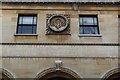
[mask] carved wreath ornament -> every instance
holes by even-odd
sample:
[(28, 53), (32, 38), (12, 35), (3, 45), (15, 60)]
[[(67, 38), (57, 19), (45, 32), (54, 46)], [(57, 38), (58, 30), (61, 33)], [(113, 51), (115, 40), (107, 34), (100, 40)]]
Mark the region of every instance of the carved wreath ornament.
[(70, 33), (70, 28), (69, 30), (70, 25), (69, 27), (70, 21), (70, 17), (68, 15), (60, 14), (48, 14), (47, 17), (47, 34), (55, 34), (53, 33), (60, 34), (62, 33), (67, 34), (65, 33)]

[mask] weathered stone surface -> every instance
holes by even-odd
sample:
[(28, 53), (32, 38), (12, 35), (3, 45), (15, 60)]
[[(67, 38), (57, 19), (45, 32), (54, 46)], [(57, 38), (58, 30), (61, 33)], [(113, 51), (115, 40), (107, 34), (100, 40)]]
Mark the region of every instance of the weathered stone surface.
[(118, 46), (58, 46), (60, 45), (56, 46), (52, 45), (53, 46), (49, 45), (44, 46), (46, 45), (41, 46), (43, 45), (15, 45), (17, 46), (13, 45), (9, 45), (11, 46), (2, 46), (2, 53), (4, 53), (3, 56), (18, 56), (18, 57), (20, 56), (33, 57), (31, 56), (36, 57), (118, 57)]
[(35, 78), (37, 75), (39, 73), (46, 69), (50, 68), (55, 66), (54, 61), (60, 59), (63, 63), (63, 67), (66, 67), (74, 71), (82, 78), (102, 78), (104, 73), (105, 74), (108, 71), (113, 68), (116, 68), (118, 65), (118, 60), (116, 59), (102, 59), (82, 58), (83, 59), (77, 58), (3, 58), (3, 65), (2, 67), (9, 70), (16, 78)]
[[(117, 43), (118, 41), (118, 15), (119, 15), (117, 10), (119, 10), (118, 7), (105, 7), (103, 8), (99, 6), (100, 7), (93, 6), (91, 4), (91, 7), (86, 5), (87, 6), (81, 6), (79, 10), (77, 12), (73, 10), (72, 6), (68, 5), (62, 5), (60, 6), (52, 5), (48, 7), (49, 6), (38, 6), (33, 5), (33, 7), (27, 6), (21, 6), (23, 5), (15, 6), (5, 6), (7, 5), (3, 6), (3, 9), (9, 9), (7, 10), (2, 10), (2, 30), (3, 31), (2, 34), (4, 34), (4, 37), (2, 37), (2, 41), (5, 43), (14, 42), (28, 42), (41, 43), (39, 42), (46, 43), (50, 43), (52, 42), (57, 43), (58, 42), (69, 43), (67, 42), (72, 43), (76, 42), (81, 43)], [(48, 14), (69, 14), (70, 16), (71, 23), (70, 24), (70, 34), (72, 35), (45, 35), (46, 33), (46, 15)], [(79, 16), (80, 14), (93, 15), (98, 15), (99, 24), (100, 34), (103, 36), (101, 37), (79, 37)], [(18, 14), (37, 14), (37, 19), (38, 17), (37, 24), (37, 32), (38, 36), (14, 36), (15, 33), (16, 35), (17, 24)], [(18, 9), (16, 10), (8, 10), (10, 9)], [(3, 24), (6, 23), (7, 21), (7, 24)], [(24, 10), (19, 10), (22, 9)], [(30, 10), (31, 9), (33, 10)]]
[[(99, 5), (82, 5), (76, 6), (69, 4), (63, 4), (55, 5), (57, 4), (49, 5), (42, 5), (36, 4), (30, 5), (14, 4), (3, 4), (1, 14), (0, 16), (2, 20), (1, 27), (0, 25), (2, 32), (2, 37), (0, 37), (2, 41), (2, 43), (8, 43), (7, 45), (1, 45), (2, 57), (4, 58), (0, 58), (0, 63), (1, 67), (9, 71), (16, 78), (34, 78), (38, 75), (37, 74), (46, 69), (55, 66), (54, 62), (56, 61), (54, 60), (61, 60), (63, 63), (63, 67), (66, 67), (74, 71), (82, 78), (101, 78), (105, 75), (104, 74), (113, 69), (118, 67), (118, 45), (110, 45), (111, 44), (117, 44), (118, 42), (118, 34), (119, 36), (118, 29), (118, 15), (120, 15), (119, 9), (120, 10), (119, 6), (107, 5), (103, 4), (103, 6)], [(71, 22), (70, 25), (71, 30), (70, 33), (72, 35), (46, 35), (46, 15), (48, 14), (66, 14), (70, 15)], [(79, 31), (79, 15), (84, 15), (98, 15), (99, 27), (101, 36), (90, 36), (86, 37), (84, 36), (80, 36)], [(37, 34), (35, 35), (16, 35), (17, 26), (18, 14), (37, 14)], [(108, 45), (94, 45), (90, 46), (86, 45), (37, 45), (24, 45), (24, 43), (57, 43), (55, 44), (64, 43), (71, 43), (82, 44), (86, 43), (95, 44), (105, 44), (103, 43), (110, 44)], [(22, 45), (12, 44), (10, 45), (9, 43), (23, 43)]]

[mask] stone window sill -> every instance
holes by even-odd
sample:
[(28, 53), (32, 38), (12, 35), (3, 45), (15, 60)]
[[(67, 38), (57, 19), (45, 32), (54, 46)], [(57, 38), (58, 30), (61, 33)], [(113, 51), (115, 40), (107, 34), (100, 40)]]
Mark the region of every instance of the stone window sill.
[(16, 34), (13, 36), (38, 36), (38, 34)]
[(80, 34), (77, 36), (82, 37), (102, 37), (102, 35), (100, 34)]

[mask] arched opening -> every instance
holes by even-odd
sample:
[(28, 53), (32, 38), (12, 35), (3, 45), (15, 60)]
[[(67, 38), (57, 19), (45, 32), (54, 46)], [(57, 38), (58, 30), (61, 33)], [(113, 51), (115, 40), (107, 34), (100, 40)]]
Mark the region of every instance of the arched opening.
[(106, 73), (102, 80), (120, 80), (120, 68), (118, 68), (116, 69), (110, 70), (110, 71)]
[(2, 80), (11, 80), (9, 77), (2, 73)]
[(48, 69), (47, 69), (38, 74), (36, 78), (34, 79), (39, 80), (81, 80), (79, 76), (73, 71), (69, 69), (65, 68), (63, 68), (60, 70), (55, 70), (55, 68), (50, 68)]
[(107, 80), (120, 80), (120, 72), (118, 73), (116, 73), (107, 78)]
[(54, 71), (56, 72), (52, 72), (45, 75), (38, 79), (41, 80), (74, 80), (72, 79), (76, 80), (78, 79), (74, 79), (76, 78), (70, 74), (60, 71)]
[(11, 73), (4, 69), (0, 68), (0, 73), (1, 75), (0, 76), (1, 80), (14, 80), (14, 78)]

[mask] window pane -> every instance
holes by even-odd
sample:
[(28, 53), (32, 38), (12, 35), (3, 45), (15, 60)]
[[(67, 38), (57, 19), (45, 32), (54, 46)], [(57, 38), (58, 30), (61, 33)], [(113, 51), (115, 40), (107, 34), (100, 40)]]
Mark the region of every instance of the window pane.
[(37, 17), (34, 15), (29, 16), (31, 15), (21, 15), (20, 14), (19, 19), (18, 25), (17, 34), (36, 34), (36, 26), (34, 25), (37, 25)]
[(87, 17), (84, 17), (83, 20), (83, 25), (94, 25), (93, 18), (89, 17), (91, 18)]
[(33, 31), (32, 29), (33, 34), (36, 34), (36, 26), (33, 26)]
[(99, 34), (98, 25), (98, 23), (97, 16), (89, 16), (85, 15), (87, 16), (83, 15), (85, 16), (80, 17), (80, 33), (83, 34)]
[(120, 16), (118, 19), (119, 25), (120, 23)]
[(22, 34), (32, 34), (32, 26), (22, 26)]
[(23, 20), (22, 22), (23, 17), (19, 17), (19, 24), (23, 24)]
[(36, 34), (36, 26), (18, 26), (18, 29), (17, 34)]
[(37, 19), (38, 18), (34, 17), (34, 23), (32, 24), (37, 24)]
[(94, 28), (92, 27), (84, 27), (84, 33), (87, 34), (94, 34), (95, 32)]
[(80, 25), (83, 25), (82, 19), (84, 18), (80, 18)]
[(20, 34), (22, 29), (22, 26), (18, 26), (18, 30), (17, 33)]
[(98, 29), (98, 27), (93, 28), (95, 29), (95, 34), (99, 34)]
[(80, 27), (80, 34), (84, 34), (84, 28), (82, 27)]
[(23, 17), (23, 24), (33, 24), (33, 17)]
[(98, 18), (94, 17), (94, 25), (97, 25), (97, 19)]
[(98, 34), (98, 28), (96, 27), (81, 27), (80, 29), (80, 33), (83, 34)]

